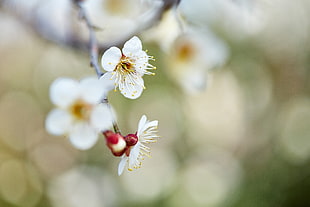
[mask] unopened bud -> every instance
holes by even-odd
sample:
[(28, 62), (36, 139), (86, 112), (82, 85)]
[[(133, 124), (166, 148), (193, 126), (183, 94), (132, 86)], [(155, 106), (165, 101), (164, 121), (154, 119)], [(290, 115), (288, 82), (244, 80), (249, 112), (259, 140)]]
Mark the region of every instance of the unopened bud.
[(136, 134), (128, 134), (128, 135), (124, 137), (124, 138), (126, 142), (127, 146), (133, 146), (138, 142), (138, 138)]
[(115, 133), (111, 131), (106, 131), (102, 133), (106, 138), (106, 143), (109, 148), (113, 154), (113, 155), (118, 156), (120, 156), (124, 154), (126, 147), (126, 142), (123, 136), (117, 133)]

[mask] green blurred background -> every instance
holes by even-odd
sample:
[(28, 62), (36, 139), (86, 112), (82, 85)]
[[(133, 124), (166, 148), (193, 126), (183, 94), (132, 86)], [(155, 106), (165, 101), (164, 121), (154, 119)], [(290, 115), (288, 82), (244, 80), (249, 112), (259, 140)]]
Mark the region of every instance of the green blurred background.
[[(146, 89), (138, 100), (129, 100), (114, 92), (108, 96), (116, 112), (119, 126), (125, 134), (134, 132), (141, 115), (146, 114), (150, 120), (159, 119), (160, 140), (151, 146), (152, 159), (145, 159), (141, 169), (117, 176), (118, 158), (113, 157), (106, 146), (102, 135), (95, 147), (87, 151), (75, 150), (64, 137), (53, 137), (44, 130), (44, 119), (53, 106), (49, 99), (49, 86), (54, 79), (64, 76), (78, 79), (95, 73), (89, 66), (88, 53), (46, 40), (28, 25), (29, 19), (20, 19), (37, 1), (1, 1), (0, 9), (0, 203), (0, 207), (135, 207), (142, 206), (185, 207), (310, 207), (310, 31), (310, 4), (308, 0), (291, 1), (287, 0), (261, 1), (232, 1), (228, 4), (223, 1), (182, 1), (180, 7), (182, 23), (196, 29), (206, 29), (223, 42), (227, 51), (225, 62), (211, 70), (207, 69), (207, 86), (193, 92), (187, 92), (181, 84), (188, 80), (178, 79), (181, 72), (171, 63), (178, 52), (172, 45), (168, 50), (163, 49), (163, 42), (173, 35), (176, 23), (168, 23), (169, 10), (162, 19), (168, 26), (159, 25), (139, 33), (149, 54), (155, 55), (156, 76), (145, 76)], [(47, 24), (42, 18), (41, 26)], [(43, 5), (49, 1), (39, 1)]]

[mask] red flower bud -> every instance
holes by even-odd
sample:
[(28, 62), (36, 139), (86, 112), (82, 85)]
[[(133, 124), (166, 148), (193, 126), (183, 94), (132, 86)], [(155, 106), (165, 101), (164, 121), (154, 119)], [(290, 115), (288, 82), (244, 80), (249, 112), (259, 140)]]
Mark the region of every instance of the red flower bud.
[(108, 130), (108, 131), (103, 132), (104, 137), (105, 135), (106, 140), (106, 144), (113, 154), (113, 155), (118, 156), (122, 156), (124, 153), (126, 149), (126, 142), (123, 136), (117, 133), (111, 132), (113, 131)]
[(126, 142), (127, 146), (133, 146), (138, 142), (138, 138), (136, 134), (128, 134), (128, 135), (124, 137), (124, 138)]

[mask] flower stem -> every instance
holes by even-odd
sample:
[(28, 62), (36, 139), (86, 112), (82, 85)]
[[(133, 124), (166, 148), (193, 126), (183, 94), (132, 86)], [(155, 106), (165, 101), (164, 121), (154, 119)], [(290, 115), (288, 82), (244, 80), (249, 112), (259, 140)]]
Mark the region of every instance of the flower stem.
[[(116, 121), (115, 120), (114, 118), (112, 122), (113, 128), (115, 133), (121, 134), (121, 132), (118, 126)], [(114, 117), (112, 112), (111, 105), (110, 106), (109, 101), (107, 97), (106, 97), (100, 102), (105, 103), (106, 103), (112, 115), (112, 117)]]
[(121, 134), (120, 130), (116, 122), (114, 120), (113, 123), (113, 128), (115, 133)]

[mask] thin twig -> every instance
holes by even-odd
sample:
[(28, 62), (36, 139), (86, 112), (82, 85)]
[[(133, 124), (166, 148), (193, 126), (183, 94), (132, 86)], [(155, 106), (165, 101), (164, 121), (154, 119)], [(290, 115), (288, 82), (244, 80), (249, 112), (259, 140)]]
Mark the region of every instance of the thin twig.
[[(114, 118), (113, 118), (112, 125), (113, 123), (113, 128), (115, 133), (121, 134), (121, 132), (117, 124), (117, 123)], [(109, 103), (109, 101), (107, 97), (103, 99), (102, 102), (103, 103), (107, 104), (108, 107), (112, 115), (112, 118), (113, 116), (114, 117), (111, 106)]]
[(80, 18), (84, 20), (85, 21), (89, 31), (89, 49), (90, 61), (90, 65), (94, 68), (96, 73), (99, 79), (103, 74), (103, 72), (102, 72), (98, 62), (98, 57), (99, 49), (97, 41), (95, 34), (93, 25), (92, 25), (90, 20), (81, 2), (75, 1), (77, 2), (75, 2), (79, 9), (80, 14)]
[[(99, 79), (103, 74), (98, 63), (98, 54), (99, 52), (97, 40), (95, 35), (94, 28), (83, 6), (82, 5), (82, 1), (76, 0), (74, 2), (78, 7), (80, 11), (80, 18), (84, 20), (89, 30), (89, 43), (90, 63), (93, 68), (94, 68), (97, 74), (97, 75)], [(114, 118), (112, 122), (115, 133), (121, 133), (119, 128)], [(107, 97), (105, 97), (102, 101), (102, 103), (106, 103), (112, 115), (112, 110)]]
[[(41, 6), (46, 5), (40, 1), (37, 2), (38, 5), (30, 11), (21, 4), (13, 3), (16, 1), (5, 0), (7, 1), (0, 0), (0, 4), (1, 12), (4, 10), (9, 13), (16, 18), (25, 25), (26, 25), (36, 33), (42, 38), (53, 42), (59, 44), (64, 45), (76, 50), (80, 50), (84, 51), (89, 45), (89, 41), (86, 42), (84, 39), (77, 35), (75, 30), (73, 30), (74, 25), (65, 29), (66, 35), (62, 37), (61, 32), (55, 32), (51, 22), (46, 20), (46, 18), (42, 18), (40, 10)], [(170, 9), (179, 4), (181, 0), (162, 0), (163, 3), (154, 16), (140, 25), (133, 31), (127, 35), (120, 38), (114, 39), (108, 44), (104, 43), (95, 43), (98, 47), (93, 51), (97, 50), (100, 52), (108, 49), (111, 45), (116, 46), (121, 46), (131, 37), (138, 34), (144, 30), (150, 28), (158, 23), (161, 19), (165, 11)], [(85, 12), (81, 5), (85, 0), (72, 0), (72, 3), (78, 7), (82, 12), (81, 12), (85, 17)], [(88, 24), (88, 28), (90, 26), (90, 31), (94, 32), (94, 31), (90, 24)], [(14, 6), (3, 6), (4, 3)], [(89, 19), (87, 15), (87, 19)]]

